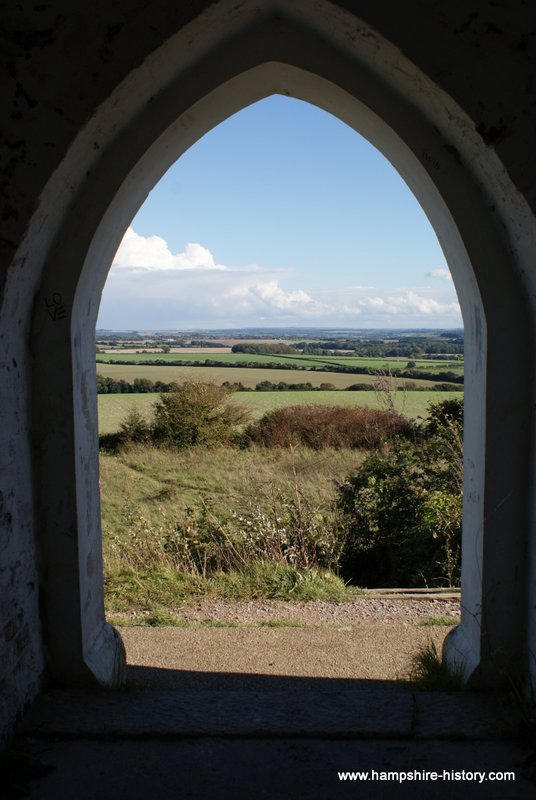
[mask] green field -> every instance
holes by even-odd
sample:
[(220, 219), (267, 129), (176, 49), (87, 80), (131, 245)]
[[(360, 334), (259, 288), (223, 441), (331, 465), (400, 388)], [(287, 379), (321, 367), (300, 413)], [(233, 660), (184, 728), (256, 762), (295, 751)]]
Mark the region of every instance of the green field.
[[(263, 355), (240, 353), (211, 353), (207, 354), (182, 352), (175, 353), (97, 354), (97, 363), (105, 363), (112, 359), (116, 362), (127, 362), (162, 361), (166, 362), (183, 361), (203, 361), (207, 360), (224, 364), (246, 364), (251, 363), (288, 365), (295, 364), (308, 369), (330, 365), (369, 368), (381, 371), (392, 369), (404, 369), (410, 359), (406, 358), (366, 358), (347, 356), (269, 355)], [(447, 360), (418, 359), (414, 361), (416, 369), (444, 371), (451, 371), (463, 375), (463, 361)]]
[[(256, 418), (273, 409), (295, 405), (319, 404), (324, 405), (338, 405), (347, 407), (366, 406), (373, 408), (381, 407), (381, 400), (375, 392), (316, 391), (314, 392), (239, 392), (233, 394), (233, 401), (244, 404), (251, 409), (252, 415)], [(98, 395), (99, 423), (99, 433), (108, 433), (118, 430), (120, 424), (129, 409), (133, 407), (149, 415), (152, 405), (158, 398), (158, 394), (131, 394)], [(394, 396), (396, 409), (412, 418), (426, 417), (429, 402), (438, 402), (460, 396), (459, 394), (429, 391), (401, 392)]]
[[(97, 374), (120, 380), (131, 382), (137, 378), (146, 378), (153, 381), (174, 382), (180, 383), (188, 379), (193, 379), (221, 384), (226, 381), (233, 383), (241, 382), (245, 386), (252, 388), (263, 381), (294, 383), (304, 383), (308, 382), (317, 388), (323, 383), (331, 383), (338, 389), (344, 389), (351, 385), (363, 383), (373, 384), (376, 379), (374, 375), (364, 375), (298, 370), (228, 367), (183, 367), (151, 365), (112, 365), (97, 363)], [(430, 381), (411, 378), (411, 383), (425, 388), (430, 386)], [(403, 386), (408, 380), (401, 378), (392, 378), (392, 387)]]

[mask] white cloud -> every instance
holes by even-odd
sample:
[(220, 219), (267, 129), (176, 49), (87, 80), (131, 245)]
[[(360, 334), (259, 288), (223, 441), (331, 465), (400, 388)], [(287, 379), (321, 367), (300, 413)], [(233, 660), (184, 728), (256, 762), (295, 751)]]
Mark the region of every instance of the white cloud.
[(443, 314), (459, 311), (459, 306), (457, 302), (453, 303), (441, 303), (431, 297), (426, 297), (411, 290), (403, 290), (396, 294), (391, 294), (384, 297), (365, 297), (357, 301), (360, 308), (371, 308), (380, 313), (392, 315), (415, 314), (429, 315), (434, 314)]
[(267, 281), (250, 285), (243, 283), (230, 289), (225, 298), (231, 301), (238, 301), (242, 310), (252, 312), (256, 310), (266, 313), (272, 313), (297, 314), (303, 316), (316, 316), (333, 310), (328, 306), (315, 301), (308, 293), (301, 289), (294, 290), (288, 292), (281, 288), (277, 279), (272, 279)]
[(426, 276), (431, 278), (445, 281), (452, 282), (452, 277), (449, 269), (437, 268), (427, 273), (426, 272)]
[(166, 241), (161, 237), (156, 235), (145, 237), (135, 232), (130, 226), (126, 232), (115, 256), (113, 262), (113, 267), (124, 267), (137, 268), (155, 271), (167, 270), (226, 269), (223, 265), (216, 264), (210, 250), (197, 243), (188, 243), (184, 251), (180, 253), (172, 253)]
[(323, 299), (329, 302), (333, 309), (337, 309), (340, 316), (360, 317), (360, 325), (365, 326), (365, 319), (380, 325), (382, 320), (386, 324), (418, 326), (420, 321), (424, 324), (431, 325), (431, 318), (444, 320), (436, 322), (438, 327), (445, 324), (450, 319), (450, 324), (461, 324), (461, 312), (454, 290), (450, 286), (434, 291), (428, 288), (415, 289), (393, 288), (382, 290), (376, 287), (354, 287), (342, 290), (329, 290), (319, 293), (317, 299)]
[(365, 327), (444, 327), (461, 325), (461, 315), (453, 284), (442, 279), (449, 273), (445, 270), (434, 270), (428, 276), (440, 279), (434, 286), (411, 288), (382, 288), (371, 286), (329, 287), (314, 290), (296, 286), (291, 273), (267, 269), (255, 264), (245, 268), (238, 269), (217, 264), (211, 252), (200, 244), (189, 244), (182, 253), (172, 253), (166, 241), (158, 236), (143, 237), (129, 227), (118, 250), (102, 299), (98, 327), (136, 329), (168, 329), (175, 328), (298, 325), (341, 325)]

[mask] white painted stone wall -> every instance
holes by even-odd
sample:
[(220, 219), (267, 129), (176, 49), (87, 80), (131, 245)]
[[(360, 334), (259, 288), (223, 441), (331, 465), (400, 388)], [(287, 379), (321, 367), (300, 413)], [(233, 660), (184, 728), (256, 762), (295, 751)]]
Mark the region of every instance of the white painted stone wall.
[[(536, 546), (534, 534), (534, 374), (536, 161), (534, 157), (536, 25), (531, 4), (516, 0), (504, 6), (483, 2), (391, 3), (386, 0), (189, 2), (109, 0), (52, 0), (47, 3), (2, 3), (6, 45), (1, 50), (3, 133), (0, 173), (0, 611), (0, 736), (6, 736), (49, 672), (66, 682), (113, 681), (120, 669), (121, 650), (102, 613), (94, 405), (89, 354), (98, 298), (91, 286), (104, 283), (108, 262), (125, 226), (165, 167), (208, 128), (252, 98), (277, 90), (293, 92), (353, 121), (357, 97), (385, 120), (376, 128), (375, 117), (354, 119), (396, 161), (433, 219), (462, 294), (471, 353), (464, 523), (464, 596), (469, 610), (449, 654), (463, 653), (469, 673), (485, 652), (482, 625), (490, 626), (490, 644), (504, 640), (504, 669), (512, 661), (524, 679), (536, 674)], [(293, 69), (259, 65), (265, 59), (295, 61)], [(444, 201), (457, 208), (456, 225), (450, 224)], [(459, 186), (467, 184), (465, 219)], [(218, 89), (213, 82), (217, 73), (230, 80)], [(304, 72), (317, 68), (320, 79), (304, 79)], [(496, 680), (487, 663), (483, 682)], [(239, 78), (248, 63), (257, 69)], [(482, 579), (488, 588), (485, 598), (479, 594)], [(469, 253), (476, 275), (464, 263)]]

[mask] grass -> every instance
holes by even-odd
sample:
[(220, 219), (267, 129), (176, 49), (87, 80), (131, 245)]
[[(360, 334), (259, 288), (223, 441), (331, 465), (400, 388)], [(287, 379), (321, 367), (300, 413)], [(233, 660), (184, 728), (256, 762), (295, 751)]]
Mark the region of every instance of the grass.
[[(300, 392), (237, 392), (233, 394), (233, 401), (247, 406), (251, 411), (253, 417), (258, 418), (268, 411), (279, 408), (302, 404), (325, 405), (348, 407), (367, 406), (371, 408), (382, 408), (382, 402), (375, 392), (335, 391)], [(133, 394), (102, 394), (98, 396), (99, 422), (99, 433), (110, 433), (118, 430), (121, 422), (130, 408), (136, 408), (149, 417), (153, 403), (158, 399), (158, 394)], [(412, 418), (426, 417), (429, 403), (461, 396), (458, 394), (430, 391), (409, 392), (395, 394), (395, 405), (397, 410)]]
[(144, 615), (125, 615), (114, 614), (108, 615), (108, 622), (115, 626), (122, 627), (157, 627), (164, 626), (190, 629), (221, 628), (300, 628), (305, 627), (305, 623), (290, 619), (273, 619), (256, 622), (239, 622), (235, 620), (186, 620), (181, 617), (179, 612), (171, 612), (163, 607)]
[(431, 617), (425, 620), (418, 623), (418, 625), (424, 627), (447, 626), (453, 626), (457, 625), (460, 621), (458, 617), (446, 616), (439, 616), (435, 617)]
[(273, 597), (305, 600), (320, 599), (343, 600), (352, 594), (337, 576), (317, 563), (318, 554), (338, 545), (332, 506), (335, 487), (364, 457), (352, 451), (264, 450), (253, 448), (243, 451), (228, 448), (169, 451), (139, 445), (117, 455), (101, 454), (101, 494), (106, 606), (109, 613), (137, 610), (156, 614), (199, 596), (237, 598)]
[[(217, 353), (212, 352), (208, 354), (189, 352), (175, 353), (131, 353), (125, 354), (117, 353), (97, 354), (97, 363), (105, 363), (111, 359), (118, 362), (133, 362), (156, 361), (165, 362), (182, 361), (191, 362), (208, 360), (226, 365), (237, 364), (265, 364), (288, 365), (295, 364), (303, 368), (312, 368), (325, 365), (350, 366), (369, 368), (376, 370), (403, 369), (411, 359), (406, 357), (394, 358), (371, 358), (352, 356), (324, 355), (319, 356), (280, 354)], [(414, 361), (416, 369), (427, 371), (435, 370), (456, 372), (463, 375), (464, 361), (434, 359), (419, 359)]]
[(145, 570), (136, 567), (106, 568), (105, 589), (105, 608), (110, 618), (119, 613), (135, 613), (136, 624), (156, 625), (175, 625), (173, 611), (180, 605), (193, 601), (198, 597), (218, 599), (255, 599), (259, 598), (306, 601), (317, 600), (329, 600), (341, 602), (354, 598), (359, 590), (348, 589), (340, 578), (327, 571), (309, 570), (298, 570), (283, 564), (275, 564), (261, 561), (253, 563), (241, 571), (219, 572), (203, 577), (189, 574), (154, 564), (148, 564)]
[(464, 372), (464, 362), (455, 360), (426, 359), (392, 358), (383, 358), (349, 357), (340, 363), (345, 365), (371, 368), (377, 370), (402, 369), (406, 368), (408, 361), (414, 361), (415, 365), (412, 369), (416, 369), (429, 372), (434, 371), (444, 371), (453, 372), (461, 376)]
[(213, 449), (198, 448), (181, 451), (173, 451), (141, 445), (132, 447), (116, 455), (102, 454), (100, 460), (102, 517), (104, 526), (125, 532), (129, 524), (124, 509), (142, 510), (147, 518), (156, 521), (164, 514), (169, 515), (203, 503), (226, 515), (238, 509), (246, 509), (256, 504), (272, 505), (277, 496), (293, 491), (296, 481), (306, 502), (324, 504), (332, 498), (334, 485), (344, 480), (347, 474), (361, 463), (363, 455), (354, 451), (336, 450), (312, 451), (302, 447), (293, 451), (286, 449), (258, 450), (254, 448), (240, 450), (224, 447)]
[(189, 621), (180, 617), (177, 612), (171, 612), (166, 608), (160, 607), (152, 610), (148, 613), (134, 616), (130, 615), (126, 616), (120, 616), (117, 614), (108, 616), (108, 622), (119, 627), (166, 627), (189, 628), (217, 628), (240, 627), (239, 623), (232, 620), (227, 621), (215, 620)]
[[(338, 389), (344, 389), (354, 384), (361, 383), (371, 384), (376, 379), (374, 375), (343, 373), (292, 369), (264, 368), (229, 366), (202, 366), (198, 367), (178, 366), (111, 364), (97, 363), (97, 373), (106, 377), (131, 382), (137, 378), (146, 378), (153, 381), (180, 382), (194, 378), (202, 381), (222, 383), (226, 381), (233, 383), (241, 383), (252, 390), (259, 383), (263, 381), (294, 383), (310, 382), (313, 386), (318, 387), (323, 383), (331, 383)], [(430, 380), (411, 379), (412, 383), (423, 388), (430, 387)], [(401, 378), (392, 378), (393, 386), (403, 386), (408, 380)]]
[(324, 363), (329, 364), (340, 365), (345, 363), (344, 359), (327, 357), (318, 358), (296, 355), (298, 356), (273, 355), (238, 353), (214, 353), (206, 354), (181, 352), (164, 354), (160, 353), (114, 354), (97, 355), (97, 363), (101, 363), (111, 360), (121, 362), (133, 361), (138, 362), (152, 361), (169, 362), (179, 361), (188, 362), (208, 361), (215, 362), (225, 365), (256, 364), (268, 364), (282, 365), (295, 364), (300, 367), (307, 368), (318, 366)]

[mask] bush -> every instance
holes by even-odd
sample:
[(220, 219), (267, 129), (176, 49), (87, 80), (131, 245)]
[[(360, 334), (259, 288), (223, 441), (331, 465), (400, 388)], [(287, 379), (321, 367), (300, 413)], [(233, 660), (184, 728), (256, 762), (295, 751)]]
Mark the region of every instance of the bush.
[(246, 434), (250, 441), (265, 447), (291, 447), (300, 445), (318, 450), (324, 448), (378, 449), (395, 436), (411, 436), (413, 429), (412, 424), (403, 416), (393, 412), (363, 408), (352, 409), (340, 407), (310, 405), (312, 406), (293, 406), (268, 412), (259, 420), (248, 427)]
[(423, 428), (424, 437), (418, 442), (399, 441), (384, 453), (369, 455), (358, 470), (339, 489), (339, 506), (343, 515), (346, 540), (341, 563), (342, 575), (361, 585), (413, 586), (434, 584), (455, 585), (459, 582), (460, 562), (462, 482), (463, 478), (462, 453), (462, 431), (459, 407), (451, 400), (431, 406), (429, 420)]
[(230, 443), (238, 428), (248, 420), (249, 412), (243, 407), (229, 402), (229, 390), (216, 384), (190, 380), (178, 385), (174, 385), (173, 391), (167, 394), (162, 394), (154, 406), (154, 416), (152, 430), (152, 436), (155, 442), (181, 448), (199, 445), (209, 446)]
[(445, 437), (450, 429), (457, 427), (461, 436), (463, 428), (463, 399), (457, 398), (453, 398), (437, 403), (433, 403), (429, 404), (429, 410), (426, 425), (426, 432), (433, 435), (440, 434)]

